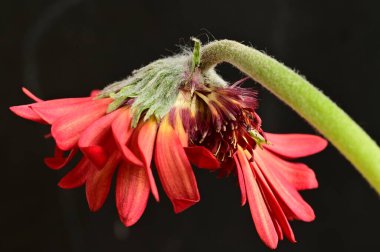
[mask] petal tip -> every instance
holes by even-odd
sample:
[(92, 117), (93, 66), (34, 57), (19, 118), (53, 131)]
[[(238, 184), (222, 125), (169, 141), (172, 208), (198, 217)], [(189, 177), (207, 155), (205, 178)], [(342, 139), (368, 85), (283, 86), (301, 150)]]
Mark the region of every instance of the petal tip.
[(38, 114), (33, 111), (29, 105), (20, 105), (16, 106), (13, 106), (9, 107), (10, 111), (16, 115), (22, 118), (36, 122), (41, 123), (46, 123)]
[(63, 163), (65, 162), (60, 158), (48, 157), (47, 158), (43, 158), (45, 159), (43, 160), (46, 166), (48, 166), (50, 169), (57, 170), (61, 169), (63, 167), (62, 164)]
[(160, 202), (160, 198), (158, 192), (157, 193), (153, 192), (152, 191), (153, 196), (157, 203), (158, 202), (159, 203)]
[(41, 102), (44, 101), (33, 94), (33, 93), (26, 88), (24, 87), (21, 88), (21, 89), (23, 93), (31, 99), (37, 102)]
[(278, 244), (278, 237), (276, 236), (272, 236), (274, 237), (265, 237), (265, 240), (264, 237), (260, 237), (263, 242), (269, 249), (274, 250), (277, 248)]
[(128, 218), (120, 216), (120, 219), (123, 224), (127, 227), (130, 227), (137, 223), (139, 220), (139, 218)]
[(182, 212), (189, 208), (198, 202), (199, 202), (200, 199), (199, 198), (197, 199), (172, 199), (172, 203), (174, 208), (174, 212), (177, 214)]
[(65, 185), (62, 181), (63, 180), (60, 180), (57, 185), (59, 187), (62, 189), (67, 189)]
[(93, 201), (91, 204), (90, 200), (86, 200), (88, 201), (88, 206), (90, 211), (92, 212), (96, 212), (100, 210), (104, 203), (105, 202)]
[(242, 207), (246, 205), (246, 201), (247, 200), (243, 201), (243, 198), (241, 201), (241, 205)]

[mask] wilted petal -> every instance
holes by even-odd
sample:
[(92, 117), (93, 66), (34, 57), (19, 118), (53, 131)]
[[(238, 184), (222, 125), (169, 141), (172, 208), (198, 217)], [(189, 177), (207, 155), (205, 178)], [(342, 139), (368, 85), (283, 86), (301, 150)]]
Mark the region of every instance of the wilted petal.
[(184, 149), (188, 158), (192, 164), (196, 165), (199, 168), (211, 169), (215, 169), (220, 168), (220, 164), (218, 160), (215, 157), (208, 149), (203, 146), (192, 146), (190, 147), (185, 147)]
[(112, 126), (112, 130), (115, 141), (118, 147), (121, 152), (123, 157), (126, 161), (136, 165), (137, 166), (141, 166), (142, 168), (143, 164), (142, 161), (138, 159), (134, 153), (127, 147), (127, 142), (128, 142), (133, 131), (132, 127), (131, 126), (131, 122), (132, 118), (129, 110), (127, 109), (120, 109), (121, 111), (120, 115), (113, 121)]
[(155, 153), (155, 163), (164, 189), (169, 198), (172, 202), (176, 213), (183, 211), (198, 202), (200, 198), (195, 177), (188, 159), (179, 139), (171, 125), (168, 123), (168, 119), (166, 117), (161, 123), (157, 135)]
[(157, 123), (154, 119), (150, 119), (147, 121), (142, 123), (140, 127), (136, 130), (133, 137), (131, 141), (131, 145), (136, 145), (138, 148), (139, 153), (142, 159), (145, 166), (150, 167), (152, 158), (155, 140), (157, 132)]
[(139, 158), (143, 161), (146, 172), (147, 173), (152, 193), (157, 202), (159, 200), (159, 196), (157, 188), (153, 174), (151, 168), (151, 164), (153, 153), (154, 145), (156, 137), (157, 131), (157, 122), (152, 118), (140, 124), (138, 128), (134, 132), (132, 138), (129, 145), (131, 150), (135, 152)]
[(241, 193), (241, 205), (243, 206), (246, 204), (247, 196), (246, 188), (244, 180), (243, 172), (239, 161), (236, 152), (233, 157), (234, 160), (236, 165), (237, 173), (238, 177), (238, 181)]
[(120, 154), (116, 151), (112, 153), (112, 154), (103, 168), (99, 170), (95, 166), (91, 166), (86, 183), (86, 195), (89, 207), (91, 211), (96, 211), (100, 209), (104, 203), (107, 197), (109, 192), (113, 174), (120, 160)]
[(272, 220), (277, 233), (278, 237), (279, 240), (283, 240), (283, 233), (280, 225), (277, 220), (273, 218)]
[(294, 217), (295, 218), (307, 222), (314, 220), (315, 217), (313, 209), (304, 201), (293, 185), (288, 182), (282, 175), (278, 170), (279, 168), (272, 161), (271, 156), (266, 155), (265, 150), (260, 150), (258, 147), (256, 150), (255, 161), (258, 165), (272, 189), (280, 199), (282, 204), (286, 206)]
[(242, 169), (245, 182), (247, 195), (251, 213), (257, 231), (260, 237), (263, 241), (269, 248), (274, 249), (277, 247), (278, 240), (278, 236), (270, 214), (267, 206), (261, 191), (248, 162), (244, 153), (240, 146), (237, 152), (237, 156), (239, 160)]
[(277, 134), (265, 133), (266, 139), (272, 144), (266, 145), (263, 147), (269, 150), (287, 158), (298, 158), (307, 156), (312, 155), (321, 151), (327, 146), (327, 141), (319, 136), (306, 134)]
[(255, 163), (250, 163), (251, 167), (255, 172), (257, 181), (259, 182), (261, 189), (266, 200), (270, 207), (272, 213), (272, 217), (276, 217), (275, 218), (274, 222), (280, 226), (281, 230), (283, 230), (287, 239), (294, 243), (295, 242), (296, 242), (294, 235), (294, 234), (284, 213), (281, 207), (272, 191), (260, 169), (259, 169)]
[(111, 100), (112, 99), (103, 99), (99, 100), (95, 100), (88, 103), (83, 103), (86, 105), (58, 119), (53, 123), (51, 131), (56, 143), (60, 149), (65, 150), (70, 150), (76, 146), (80, 136), (83, 131), (99, 118), (105, 115), (107, 107)]
[(40, 123), (48, 123), (43, 119), (42, 119), (40, 115), (35, 112), (30, 106), (32, 105), (30, 104), (26, 105), (14, 106), (8, 108), (13, 112), (13, 113), (25, 119)]
[(106, 150), (107, 149), (101, 146), (97, 145), (95, 146), (83, 147), (81, 148), (81, 152), (94, 164), (97, 169), (99, 169), (103, 168), (103, 167), (107, 161), (109, 156)]
[[(63, 152), (58, 154), (56, 153), (54, 157), (50, 157), (44, 158), (44, 161), (47, 166), (52, 169), (57, 170), (61, 169), (62, 168), (69, 162), (70, 162), (77, 152), (77, 148), (70, 150), (70, 152), (68, 156), (66, 157), (63, 156)], [(59, 148), (57, 147), (56, 147), (57, 149)]]
[(83, 112), (82, 108), (88, 106), (86, 105), (92, 102), (92, 98), (88, 97), (83, 98), (69, 98), (59, 99), (44, 101), (32, 104), (31, 103), (31, 108), (42, 118), (48, 123), (51, 124), (59, 118), (75, 111), (80, 110)]
[(111, 139), (112, 134), (111, 130), (111, 126), (115, 118), (120, 115), (121, 111), (117, 110), (113, 112), (104, 116), (97, 120), (93, 123), (82, 133), (78, 142), (78, 146), (81, 150), (85, 156), (93, 162), (96, 167), (101, 168), (104, 166), (108, 159), (107, 147), (109, 147), (104, 144)]
[(289, 162), (283, 159), (268, 151), (264, 151), (258, 150), (261, 156), (265, 158), (266, 160), (270, 160), (271, 166), (276, 167), (276, 171), (282, 175), (289, 183), (293, 185), (296, 190), (300, 190), (313, 189), (318, 187), (318, 182), (315, 175), (314, 171), (306, 165), (302, 163)]
[(150, 189), (149, 186), (149, 182), (144, 169), (135, 165), (124, 162), (120, 167), (117, 175), (116, 188), (116, 204), (121, 221), (128, 227), (133, 225), (139, 220), (143, 213), (146, 207)]
[(70, 171), (62, 178), (58, 184), (61, 188), (68, 189), (70, 189), (78, 187), (84, 184), (86, 181), (88, 174), (89, 171), (93, 165), (91, 163), (87, 158), (82, 158), (80, 162)]

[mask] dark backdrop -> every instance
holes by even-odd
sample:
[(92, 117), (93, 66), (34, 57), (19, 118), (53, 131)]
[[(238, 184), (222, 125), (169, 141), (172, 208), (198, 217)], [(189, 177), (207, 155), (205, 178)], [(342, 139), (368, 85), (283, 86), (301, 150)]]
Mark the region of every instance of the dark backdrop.
[[(8, 111), (8, 106), (30, 102), (20, 91), (22, 84), (44, 99), (64, 97), (86, 96), (90, 90), (124, 78), (133, 70), (159, 57), (178, 51), (178, 45), (189, 45), (189, 36), (196, 36), (204, 41), (227, 38), (244, 42), (266, 52), (300, 72), (341, 106), (376, 140), (380, 140), (379, 98), (380, 74), (379, 1), (287, 1), (283, 0), (259, 1), (107, 1), (71, 0), (45, 1), (41, 0), (2, 1), (0, 9), (1, 83), (1, 156), (0, 251), (267, 251), (256, 234), (248, 207), (241, 208), (239, 191), (234, 178), (216, 179), (214, 175), (204, 171), (196, 171), (202, 199), (200, 203), (181, 214), (175, 215), (169, 202), (161, 191), (162, 201), (159, 205), (151, 200), (143, 217), (134, 227), (126, 229), (119, 222), (112, 194), (99, 213), (91, 213), (87, 207), (83, 188), (65, 191), (55, 185), (67, 170), (57, 172), (47, 169), (42, 161), (43, 157), (52, 154), (52, 143), (42, 137), (49, 129), (18, 118)], [(379, 241), (380, 211), (379, 198), (355, 169), (330, 145), (326, 151), (306, 160), (315, 170), (320, 183), (320, 189), (301, 193), (315, 209), (318, 218), (312, 223), (291, 222), (298, 242), (295, 246), (287, 241), (280, 242), (278, 251), (375, 251)], [(255, 86), (260, 92), (260, 111), (266, 131), (314, 133), (312, 128), (297, 115), (269, 93), (250, 81), (245, 86)], [(238, 80), (242, 75), (227, 64), (218, 69), (228, 81)]]

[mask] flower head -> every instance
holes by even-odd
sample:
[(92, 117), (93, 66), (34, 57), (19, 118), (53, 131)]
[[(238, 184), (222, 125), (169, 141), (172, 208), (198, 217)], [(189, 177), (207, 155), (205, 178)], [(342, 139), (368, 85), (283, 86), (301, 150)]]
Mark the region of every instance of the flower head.
[(241, 192), (241, 204), (245, 205), (248, 200), (253, 220), (259, 235), (268, 247), (274, 248), (283, 237), (296, 242), (288, 220), (312, 221), (314, 217), (313, 209), (300, 197), (299, 190), (316, 188), (318, 184), (313, 171), (304, 164), (293, 162), (289, 160), (314, 154), (325, 148), (327, 142), (318, 136), (299, 134), (271, 134), (263, 132), (261, 118), (256, 114), (257, 103), (255, 91), (239, 87), (242, 81), (229, 85), (212, 70), (203, 72), (198, 68), (197, 49), (193, 56), (189, 53), (156, 61), (136, 71), (127, 79), (110, 85), (101, 91), (94, 91), (90, 97), (60, 99), (44, 101), (34, 96), (27, 89), (22, 90), (36, 102), (30, 104), (11, 107), (12, 112), (26, 119), (51, 125), (51, 136), (55, 139), (56, 146), (55, 155), (44, 160), (51, 169), (62, 169), (79, 151), (82, 155), (80, 162), (60, 180), (59, 186), (63, 188), (73, 188), (85, 185), (88, 204), (92, 211), (99, 211), (108, 196), (113, 175), (116, 173), (116, 205), (121, 220), (127, 227), (137, 222), (145, 210), (150, 192), (158, 202), (159, 195), (152, 171), (153, 163), (165, 192), (178, 214), (201, 200), (192, 166), (218, 172), (221, 177), (236, 174)]

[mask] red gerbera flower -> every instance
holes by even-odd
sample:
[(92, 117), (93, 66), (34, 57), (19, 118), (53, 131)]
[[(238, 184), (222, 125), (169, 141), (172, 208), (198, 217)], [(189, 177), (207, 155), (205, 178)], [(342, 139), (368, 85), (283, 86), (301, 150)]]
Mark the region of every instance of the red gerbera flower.
[(36, 97), (27, 90), (23, 90), (35, 103), (9, 108), (16, 114), (26, 119), (51, 125), (51, 135), (56, 143), (55, 155), (44, 160), (51, 169), (62, 169), (75, 155), (79, 151), (84, 155), (79, 163), (60, 180), (59, 186), (63, 188), (74, 188), (85, 184), (88, 204), (92, 211), (98, 211), (105, 201), (110, 189), (113, 175), (117, 169), (116, 190), (116, 204), (121, 221), (128, 227), (138, 221), (145, 209), (150, 191), (158, 202), (159, 196), (152, 168), (153, 159), (163, 188), (172, 203), (176, 213), (183, 211), (199, 201), (200, 197), (195, 176), (191, 164), (199, 168), (214, 170), (221, 176), (228, 176), (231, 172), (237, 175), (241, 191), (242, 205), (248, 201), (254, 222), (259, 235), (268, 247), (275, 248), (279, 239), (287, 238), (295, 243), (294, 235), (288, 221), (294, 219), (311, 222), (314, 218), (313, 210), (302, 198), (297, 191), (316, 188), (318, 184), (313, 171), (304, 164), (291, 162), (287, 160), (315, 154), (325, 148), (327, 142), (318, 136), (299, 134), (287, 134), (283, 135), (264, 133), (261, 127), (261, 120), (255, 111), (257, 104), (254, 91), (238, 87), (241, 82), (229, 86), (212, 70), (202, 73), (196, 68), (190, 66), (189, 55), (182, 55), (157, 61), (134, 72), (132, 76), (123, 81), (112, 84), (100, 92), (95, 90), (90, 97), (60, 99), (44, 101)]

